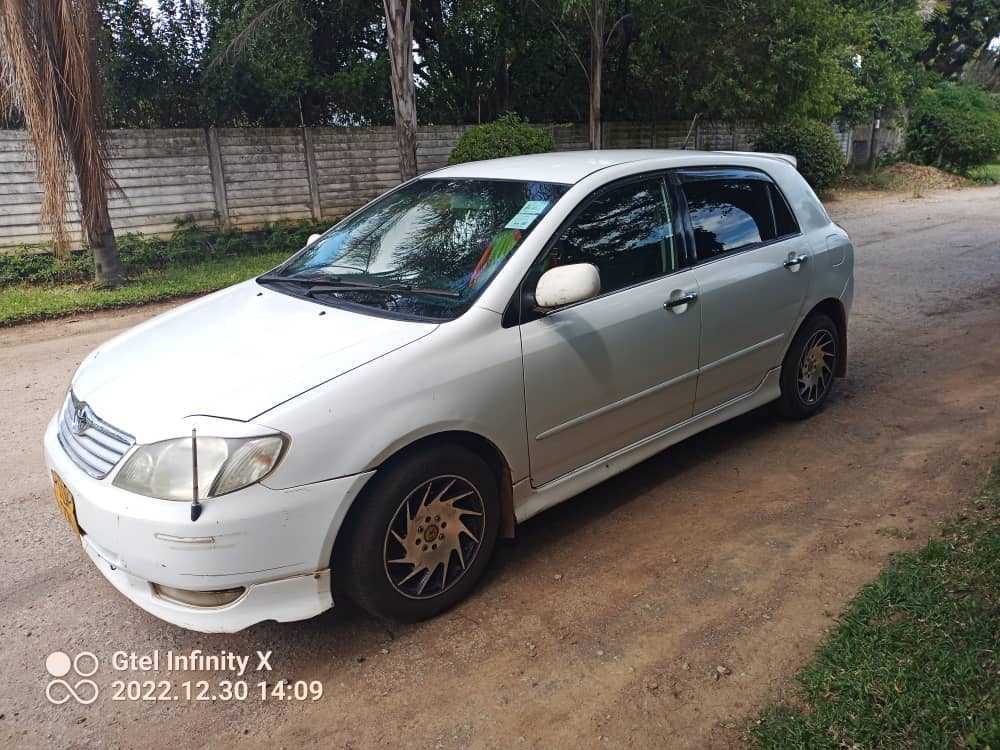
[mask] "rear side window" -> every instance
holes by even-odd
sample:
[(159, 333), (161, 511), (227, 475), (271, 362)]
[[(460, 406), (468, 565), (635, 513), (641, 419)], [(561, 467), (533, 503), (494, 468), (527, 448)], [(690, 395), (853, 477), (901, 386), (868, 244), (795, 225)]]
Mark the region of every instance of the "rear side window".
[(715, 178), (699, 177), (693, 179), (683, 178), (682, 186), (687, 202), (694, 235), (697, 260), (701, 262), (760, 243), (772, 240), (776, 237), (769, 182), (763, 179), (722, 176)]

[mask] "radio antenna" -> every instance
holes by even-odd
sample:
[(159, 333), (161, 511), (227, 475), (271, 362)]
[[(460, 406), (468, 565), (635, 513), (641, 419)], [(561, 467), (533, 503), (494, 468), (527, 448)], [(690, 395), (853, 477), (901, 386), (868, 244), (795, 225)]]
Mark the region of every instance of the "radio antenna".
[(190, 508), (190, 517), (192, 522), (197, 521), (201, 514), (202, 510), (202, 506), (199, 501), (198, 464), (196, 428), (192, 428), (192, 461), (193, 483), (193, 491), (192, 502)]

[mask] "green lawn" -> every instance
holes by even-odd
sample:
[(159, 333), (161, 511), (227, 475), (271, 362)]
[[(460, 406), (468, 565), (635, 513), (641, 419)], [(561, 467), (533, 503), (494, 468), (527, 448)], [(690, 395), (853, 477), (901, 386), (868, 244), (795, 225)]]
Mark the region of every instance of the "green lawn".
[(973, 169), (970, 176), (977, 182), (987, 184), (1000, 184), (1000, 163), (994, 163)]
[(793, 704), (769, 708), (751, 728), (752, 742), (757, 748), (839, 748), (1000, 748), (1000, 467), (997, 463), (976, 501), (921, 551), (895, 556), (876, 581), (860, 592), (816, 656), (799, 674), (800, 693)]
[(124, 286), (114, 290), (103, 290), (87, 284), (34, 285), (28, 284), (0, 287), (0, 326), (8, 326), (32, 320), (56, 317), (87, 311), (128, 306), (199, 294), (219, 289), (249, 278), (275, 266), (289, 256), (292, 251), (223, 257), (203, 262), (178, 264), (159, 269), (143, 271), (130, 278)]

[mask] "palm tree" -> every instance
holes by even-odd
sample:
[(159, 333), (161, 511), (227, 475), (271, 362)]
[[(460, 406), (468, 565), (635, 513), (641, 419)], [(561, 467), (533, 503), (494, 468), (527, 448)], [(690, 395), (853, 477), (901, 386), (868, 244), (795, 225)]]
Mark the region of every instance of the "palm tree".
[(97, 66), (97, 35), (99, 27), (96, 0), (0, 0), (0, 108), (20, 116), (32, 141), (37, 174), (44, 192), (40, 219), (52, 229), (57, 254), (68, 250), (67, 211), (71, 176), (75, 177), (85, 236), (94, 258), (95, 280), (100, 286), (117, 287), (123, 282), (123, 272), (109, 215), (107, 192), (117, 186), (111, 174), (103, 112), (103, 94)]

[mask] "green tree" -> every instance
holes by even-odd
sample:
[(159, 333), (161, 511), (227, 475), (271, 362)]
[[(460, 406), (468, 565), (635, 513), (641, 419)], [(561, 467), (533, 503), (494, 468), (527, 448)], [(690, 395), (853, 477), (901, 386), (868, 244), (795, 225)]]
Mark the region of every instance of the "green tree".
[(948, 0), (934, 3), (932, 11), (927, 20), (925, 27), (930, 37), (926, 46), (920, 55), (920, 60), (931, 70), (947, 78), (956, 79), (960, 77), (968, 64), (984, 51), (988, 45), (1000, 35), (1000, 0)]
[[(548, 14), (551, 27), (562, 40), (566, 50), (578, 63), (586, 79), (588, 100), (587, 117), (590, 149), (600, 149), (603, 142), (602, 131), (603, 79), (606, 59), (609, 48), (615, 40), (626, 40), (633, 18), (624, 5), (614, 0), (559, 0), (553, 5), (543, 6), (536, 0), (532, 1), (543, 14)], [(584, 21), (588, 49), (586, 62), (578, 51), (572, 38), (563, 27), (563, 22), (574, 19)]]
[(552, 0), (529, 0), (525, 2), (493, 2), (489, 0), (423, 0), (415, 6), (416, 68), (420, 108), (424, 121), (466, 123), (488, 121), (507, 111), (517, 111), (531, 120), (574, 121), (587, 118), (589, 84), (588, 41), (590, 32), (585, 13), (564, 13), (563, 3)]
[(1000, 50), (984, 49), (966, 69), (965, 80), (995, 93), (1000, 93)]
[(843, 108), (843, 119), (856, 124), (868, 120), (872, 123), (869, 151), (869, 167), (874, 168), (878, 154), (878, 140), (881, 121), (892, 116), (913, 99), (927, 80), (927, 73), (917, 58), (927, 39), (918, 10), (918, 0), (847, 0), (845, 6), (852, 15), (861, 31), (851, 68), (854, 87)]
[[(206, 114), (211, 125), (276, 126), (339, 124), (367, 124), (365, 98), (356, 89), (370, 83), (371, 63), (386, 59), (381, 11), (365, 3), (327, 0), (245, 0), (237, 5), (221, 0), (208, 0), (212, 5), (212, 29), (205, 59)], [(349, 93), (352, 106), (342, 107), (337, 93)], [(374, 92), (381, 101), (388, 91), (388, 81)], [(381, 117), (385, 107), (376, 109)]]
[(943, 82), (922, 92), (913, 107), (907, 132), (907, 149), (911, 155), (923, 162), (965, 173), (973, 167), (988, 163), (1000, 153), (1000, 100), (976, 86), (951, 82)]
[[(370, 42), (373, 31), (382, 30), (380, 50), (387, 53), (387, 66), (402, 178), (407, 179), (416, 175), (417, 125), (413, 43), (412, 0), (383, 0), (379, 27), (367, 4), (341, 0), (338, 6), (330, 0), (247, 0), (234, 9), (225, 5), (230, 17), (219, 24), (222, 31), (208, 70), (228, 73), (229, 79), (223, 79), (221, 88), (230, 93), (229, 97), (215, 99), (221, 102), (234, 102), (246, 112), (256, 104), (269, 122), (287, 118), (296, 104), (299, 124), (313, 124), (318, 115), (326, 122), (349, 119), (351, 114), (337, 119), (336, 104), (331, 98), (332, 71), (322, 64), (337, 54), (351, 56), (348, 61), (333, 57), (333, 62), (344, 71), (359, 54), (378, 55), (364, 42)], [(263, 65), (267, 75), (239, 76), (245, 69)], [(354, 36), (353, 43), (338, 44), (335, 36)], [(243, 102), (238, 99), (238, 92), (249, 90), (249, 95)], [(351, 11), (355, 12), (355, 23), (345, 23)], [(353, 78), (340, 76), (339, 84), (349, 83)], [(227, 60), (236, 64), (230, 67), (218, 64)], [(255, 85), (269, 89), (263, 92), (251, 89)]]
[(161, 0), (156, 17), (141, 0), (100, 0), (101, 25), (100, 50), (109, 123), (117, 127), (151, 128), (199, 125), (203, 122), (204, 94), (201, 90), (199, 66), (204, 52), (204, 30), (209, 26), (204, 6), (167, 0)]
[(466, 123), (492, 119), (502, 111), (503, 97), (509, 90), (503, 80), (506, 70), (507, 41), (516, 33), (510, 22), (512, 17), (510, 4), (492, 2), (488, 0), (422, 0), (414, 5), (414, 36), (418, 53), (415, 67), (418, 80), (418, 99), (425, 122)]
[(799, 115), (829, 120), (840, 110), (845, 94), (854, 86), (846, 66), (855, 36), (853, 21), (845, 10), (822, 0), (724, 0), (714, 3), (689, 2), (664, 5), (650, 0), (635, 8), (640, 37), (635, 54), (636, 70), (646, 83), (647, 93), (638, 99), (653, 101), (663, 117), (701, 115), (705, 117), (730, 120), (746, 119), (772, 121)]
[(246, 126), (291, 126), (312, 123), (323, 115), (323, 70), (312, 54), (310, 18), (299, 3), (282, 0), (248, 0), (235, 4), (212, 1), (213, 23), (207, 54), (208, 62), (202, 79), (206, 124)]
[[(691, 117), (777, 121), (794, 115), (828, 119), (840, 114), (855, 123), (904, 104), (918, 87), (923, 68), (915, 58), (928, 44), (914, 0), (653, 0), (408, 0), (413, 27), (415, 100), (423, 122), (475, 123), (511, 110), (536, 122), (593, 121), (595, 130), (603, 119), (644, 120)], [(114, 124), (143, 126), (383, 124), (395, 122), (385, 6), (353, 0), (161, 0), (159, 13), (153, 17), (140, 0), (104, 0), (109, 104)], [(206, 64), (235, 45), (241, 50), (223, 65)]]
[(384, 20), (381, 10), (368, 3), (333, 0), (296, 0), (292, 3), (263, 0), (161, 0), (155, 15), (139, 0), (102, 0), (103, 33), (102, 56), (106, 70), (110, 122), (119, 127), (285, 126), (335, 124), (365, 124), (391, 122), (391, 113)]

